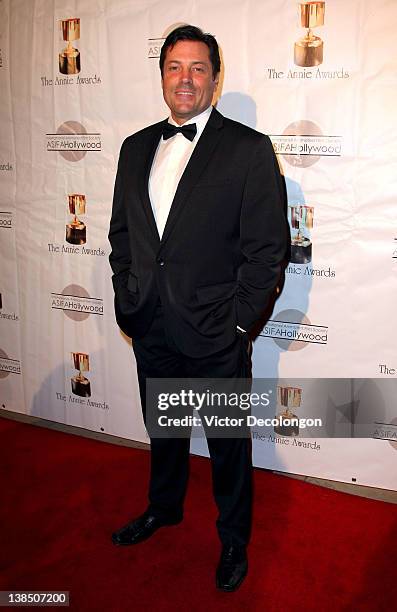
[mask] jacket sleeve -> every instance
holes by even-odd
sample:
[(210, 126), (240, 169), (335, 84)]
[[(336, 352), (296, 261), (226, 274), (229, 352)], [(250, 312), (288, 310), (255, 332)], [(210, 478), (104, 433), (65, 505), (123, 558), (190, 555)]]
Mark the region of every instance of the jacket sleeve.
[(109, 260), (113, 273), (112, 279), (115, 292), (120, 288), (126, 286), (131, 260), (126, 212), (124, 201), (124, 173), (126, 152), (126, 141), (124, 141), (120, 151), (117, 174), (116, 175), (113, 200), (112, 212), (108, 237), (111, 245), (111, 251)]
[(240, 221), (240, 247), (244, 260), (239, 269), (237, 297), (237, 323), (243, 329), (249, 331), (262, 315), (268, 303), (270, 297), (280, 277), (282, 262), (286, 256), (288, 241), (288, 233), (285, 209), (285, 192), (277, 160), (270, 139), (263, 135), (257, 146), (250, 165), (244, 190)]

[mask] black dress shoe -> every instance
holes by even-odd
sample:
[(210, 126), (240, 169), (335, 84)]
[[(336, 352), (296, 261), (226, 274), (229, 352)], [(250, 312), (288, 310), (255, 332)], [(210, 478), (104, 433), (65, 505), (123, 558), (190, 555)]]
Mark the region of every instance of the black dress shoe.
[(217, 588), (226, 591), (234, 591), (240, 586), (246, 575), (248, 570), (248, 562), (245, 547), (233, 546), (223, 546), (219, 564), (216, 573), (216, 584)]
[(112, 534), (112, 541), (114, 545), (125, 546), (139, 543), (149, 538), (161, 527), (169, 525), (175, 525), (181, 522), (181, 520), (167, 522), (146, 512), (139, 517)]

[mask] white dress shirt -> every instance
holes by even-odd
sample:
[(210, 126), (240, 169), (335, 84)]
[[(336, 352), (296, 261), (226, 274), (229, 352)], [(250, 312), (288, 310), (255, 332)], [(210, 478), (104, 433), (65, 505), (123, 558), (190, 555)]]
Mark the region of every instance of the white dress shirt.
[[(161, 138), (155, 154), (149, 177), (149, 195), (158, 231), (161, 238), (179, 182), (189, 160), (210, 116), (212, 109), (212, 105), (200, 114), (187, 121), (184, 125), (195, 123), (197, 127), (197, 132), (192, 142), (188, 140), (183, 134), (179, 133), (172, 137), (166, 140)], [(171, 116), (167, 121), (173, 125), (178, 126)]]

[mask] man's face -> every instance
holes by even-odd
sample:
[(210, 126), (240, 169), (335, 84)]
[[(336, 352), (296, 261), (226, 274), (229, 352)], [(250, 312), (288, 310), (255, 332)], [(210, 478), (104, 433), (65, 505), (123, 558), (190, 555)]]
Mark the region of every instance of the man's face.
[(212, 71), (212, 66), (209, 55), (209, 49), (205, 43), (197, 41), (178, 41), (173, 47), (167, 49), (163, 70), (162, 85), (164, 99), (171, 112), (173, 119), (180, 125), (202, 112), (209, 107), (218, 84), (218, 74), (214, 79)]

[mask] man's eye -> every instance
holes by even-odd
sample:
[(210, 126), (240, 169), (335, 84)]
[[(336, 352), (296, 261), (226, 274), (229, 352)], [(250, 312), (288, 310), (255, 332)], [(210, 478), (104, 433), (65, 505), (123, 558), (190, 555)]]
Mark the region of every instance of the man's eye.
[(197, 72), (204, 72), (204, 71), (203, 67), (197, 66), (192, 69), (195, 70)]

